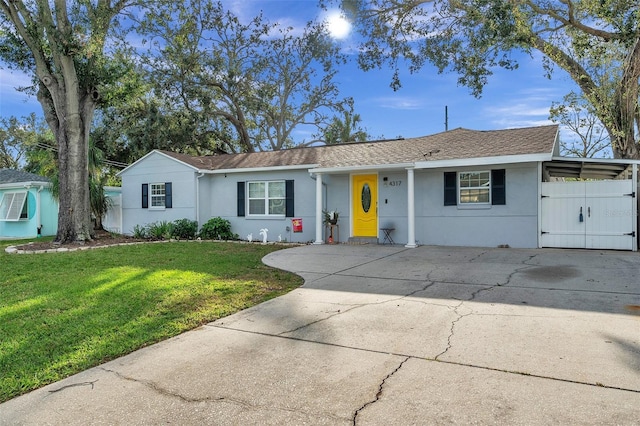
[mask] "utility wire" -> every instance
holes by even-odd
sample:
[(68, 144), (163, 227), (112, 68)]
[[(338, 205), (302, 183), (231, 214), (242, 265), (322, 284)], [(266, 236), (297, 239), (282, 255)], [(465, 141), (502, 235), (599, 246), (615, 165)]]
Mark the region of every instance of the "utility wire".
[[(104, 164), (112, 167), (119, 168), (123, 169), (129, 166), (129, 164), (121, 162), (116, 161), (114, 160), (104, 159), (103, 162)], [(35, 147), (46, 150), (47, 150), (58, 152), (58, 148), (57, 147), (40, 142), (35, 143)]]

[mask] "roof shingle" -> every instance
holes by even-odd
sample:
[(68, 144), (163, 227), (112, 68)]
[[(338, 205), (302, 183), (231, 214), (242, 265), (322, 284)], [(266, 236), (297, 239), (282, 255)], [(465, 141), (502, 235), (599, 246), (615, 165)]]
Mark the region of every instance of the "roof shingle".
[(428, 161), (534, 154), (552, 154), (558, 130), (558, 125), (545, 126), (503, 130), (479, 131), (460, 128), (424, 137), (373, 142), (353, 143), (262, 152), (196, 157), (164, 151), (167, 155), (202, 170), (219, 170), (304, 165), (331, 168), (401, 164)]
[(3, 168), (4, 169), (0, 169), (0, 184), (12, 183), (29, 182), (50, 182), (49, 179), (35, 174), (23, 171)]

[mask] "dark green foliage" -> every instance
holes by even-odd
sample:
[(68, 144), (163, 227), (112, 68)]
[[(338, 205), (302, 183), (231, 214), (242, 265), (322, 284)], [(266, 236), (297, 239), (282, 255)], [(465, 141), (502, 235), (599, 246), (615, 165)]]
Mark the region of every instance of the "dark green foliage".
[(185, 218), (173, 221), (173, 227), (172, 236), (176, 238), (185, 239), (195, 239), (198, 229), (198, 225), (197, 221), (192, 220)]
[(231, 232), (231, 223), (227, 220), (220, 217), (212, 218), (202, 226), (200, 233), (200, 237), (204, 239), (215, 239), (226, 240), (237, 239), (237, 235)]

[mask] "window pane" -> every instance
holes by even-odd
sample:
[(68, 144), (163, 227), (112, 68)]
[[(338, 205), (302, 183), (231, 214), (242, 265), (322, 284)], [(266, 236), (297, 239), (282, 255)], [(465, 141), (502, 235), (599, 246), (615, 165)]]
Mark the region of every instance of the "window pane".
[(165, 207), (165, 183), (158, 183), (156, 184), (150, 184), (151, 200), (151, 207)]
[(269, 182), (269, 198), (277, 198), (279, 197), (284, 198), (285, 196), (285, 183), (283, 182)]
[(152, 184), (151, 187), (151, 194), (154, 195), (165, 195), (165, 185), (164, 183), (162, 184)]
[(485, 189), (465, 189), (460, 191), (460, 203), (489, 203), (489, 188)]
[(165, 205), (165, 197), (163, 196), (152, 196), (151, 199), (152, 202), (151, 203), (152, 207), (164, 207)]
[(277, 200), (270, 199), (269, 202), (269, 214), (280, 215), (284, 215), (285, 213), (285, 200), (283, 199), (275, 199)]
[(250, 182), (249, 185), (249, 198), (264, 198), (265, 196), (265, 183), (263, 182)]
[(28, 219), (28, 193), (27, 196), (25, 199), (25, 201), (20, 215), (20, 219)]
[(249, 200), (249, 214), (265, 214), (265, 204), (264, 200), (260, 199), (256, 199), (258, 200)]
[(479, 173), (478, 180), (479, 178), (479, 182), (478, 186), (488, 187), (490, 183), (490, 173), (488, 172), (481, 172), (483, 173)]

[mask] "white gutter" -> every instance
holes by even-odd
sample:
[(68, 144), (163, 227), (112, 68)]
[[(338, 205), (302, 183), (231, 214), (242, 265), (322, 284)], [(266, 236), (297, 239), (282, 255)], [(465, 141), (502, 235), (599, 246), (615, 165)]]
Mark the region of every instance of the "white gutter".
[(396, 164), (368, 165), (358, 166), (350, 166), (330, 167), (310, 169), (308, 173), (336, 173), (357, 172), (376, 171), (387, 170), (402, 169), (402, 170), (413, 167), (415, 163), (398, 163)]
[(553, 159), (552, 154), (541, 154), (537, 154), (515, 155), (484, 157), (457, 159), (444, 160), (420, 161), (415, 163), (415, 169), (421, 169), (445, 168), (454, 167), (477, 166), (483, 165), (506, 164), (548, 161)]
[(42, 184), (38, 189), (36, 195), (36, 212), (37, 232), (37, 236), (40, 237), (41, 235), (41, 226), (42, 228), (41, 219), (41, 201), (40, 192), (45, 188)]
[(37, 186), (50, 187), (51, 183), (50, 182), (34, 181), (30, 181), (28, 182), (17, 182), (0, 184), (0, 189), (20, 189), (18, 188)]
[(244, 173), (272, 171), (302, 170), (306, 170), (318, 166), (315, 164), (304, 164), (302, 165), (293, 165), (281, 166), (261, 167), (241, 168), (225, 169), (217, 169), (213, 170), (205, 169), (198, 169), (197, 172), (205, 174), (221, 174)]

